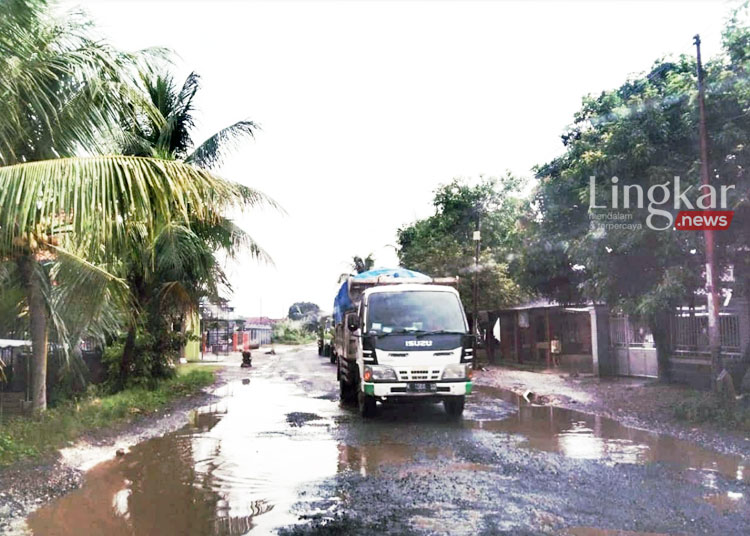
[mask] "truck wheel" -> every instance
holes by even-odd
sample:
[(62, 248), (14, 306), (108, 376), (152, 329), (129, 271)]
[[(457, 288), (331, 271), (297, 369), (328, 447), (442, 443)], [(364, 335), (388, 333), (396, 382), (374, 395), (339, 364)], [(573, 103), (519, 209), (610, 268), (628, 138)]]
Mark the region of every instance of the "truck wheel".
[(374, 416), (376, 412), (376, 400), (374, 396), (366, 394), (359, 389), (358, 388), (357, 394), (358, 404), (360, 413), (363, 418), (370, 418)]
[(339, 380), (339, 396), (344, 404), (351, 404), (354, 397), (352, 392), (354, 387), (350, 386), (343, 378)]
[(444, 400), (444, 407), (446, 412), (450, 417), (457, 418), (461, 417), (464, 410), (465, 404), (465, 396), (460, 396), (458, 397), (451, 397)]

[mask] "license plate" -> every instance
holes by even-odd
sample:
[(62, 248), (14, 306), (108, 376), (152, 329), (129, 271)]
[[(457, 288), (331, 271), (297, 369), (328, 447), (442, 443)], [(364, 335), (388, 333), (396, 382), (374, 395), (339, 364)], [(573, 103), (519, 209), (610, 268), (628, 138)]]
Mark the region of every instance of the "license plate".
[(410, 383), (409, 386), (411, 392), (424, 393), (436, 392), (437, 387), (435, 383)]

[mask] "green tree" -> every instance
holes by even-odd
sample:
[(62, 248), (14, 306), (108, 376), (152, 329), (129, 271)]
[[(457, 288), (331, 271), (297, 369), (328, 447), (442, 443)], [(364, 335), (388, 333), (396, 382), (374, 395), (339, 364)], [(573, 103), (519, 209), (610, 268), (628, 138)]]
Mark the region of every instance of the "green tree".
[[(217, 211), (210, 219), (200, 221), (193, 218), (181, 221), (159, 218), (158, 232), (153, 235), (131, 232), (130, 250), (124, 264), (124, 276), (131, 290), (136, 313), (129, 318), (119, 373), (119, 385), (124, 384), (135, 369), (148, 376), (152, 373), (158, 375), (171, 370), (165, 363), (185, 346), (184, 336), (176, 336), (172, 329), (175, 324), (184, 330), (186, 316), (197, 311), (200, 298), (218, 300), (222, 290), (231, 290), (218, 256), (233, 257), (241, 249), (248, 249), (253, 255), (267, 261), (271, 260), (249, 235)], [(200, 87), (198, 74), (191, 73), (179, 88), (170, 75), (143, 73), (140, 78), (148, 101), (156, 111), (155, 115), (139, 114), (137, 123), (125, 121), (124, 153), (180, 161), (208, 169), (220, 165), (225, 154), (244, 138), (252, 137), (256, 126), (252, 121), (240, 121), (221, 130), (194, 148), (191, 132), (195, 125), (194, 99)], [(137, 361), (143, 353), (136, 350), (139, 329), (152, 347), (148, 355), (161, 356), (153, 359), (150, 371)], [(259, 193), (248, 189), (252, 196), (245, 199), (247, 205), (275, 204)]]
[(311, 302), (296, 302), (289, 307), (288, 314), (288, 319), (297, 321), (308, 319), (312, 317), (316, 318), (320, 311), (320, 307), (316, 304)]
[[(15, 0), (0, 3), (0, 174), (0, 255), (6, 275), (22, 289), (32, 346), (32, 403), (35, 412), (46, 409), (47, 346), (51, 325), (71, 303), (79, 313), (94, 317), (101, 313), (103, 304), (126, 285), (108, 271), (129, 246), (129, 233), (137, 227), (146, 235), (154, 234), (154, 215), (187, 221), (188, 217), (210, 221), (220, 209), (255, 198), (255, 192), (218, 178), (205, 171), (176, 162), (116, 156), (77, 156), (81, 153), (112, 153), (112, 140), (125, 119), (136, 120), (134, 109), (153, 116), (154, 108), (142, 100), (134, 82), (134, 72), (143, 66), (144, 57), (121, 54), (103, 41), (89, 37), (89, 22), (75, 14), (56, 18), (45, 0)], [(58, 335), (66, 335), (65, 325), (59, 324)]]
[(524, 203), (519, 194), (523, 182), (509, 174), (500, 179), (483, 177), (474, 185), (460, 178), (439, 187), (434, 194), (435, 214), (398, 230), (399, 260), (402, 266), (434, 276), (460, 276), (459, 290), (464, 303), (472, 303), (471, 287), (474, 270), (475, 243), (472, 239), (477, 220), (481, 221), (481, 248), (479, 262), (479, 308), (484, 309), (493, 309), (516, 302), (521, 298), (522, 292), (512, 279), (509, 269), (519, 232), (516, 219)]
[[(648, 208), (598, 209), (590, 206), (590, 177), (595, 177), (597, 205), (613, 207), (612, 177), (617, 177), (618, 207), (623, 207), (623, 186), (639, 186), (646, 194), (649, 188), (669, 182), (673, 193), (669, 203), (658, 207), (674, 215), (674, 176), (680, 176), (681, 191), (692, 186), (694, 203), (700, 178), (696, 91), (696, 64), (692, 57), (682, 56), (674, 60), (658, 60), (648, 73), (630, 80), (614, 90), (585, 98), (572, 126), (562, 137), (566, 153), (537, 169), (538, 187), (534, 196), (535, 213), (528, 219), (518, 271), (525, 284), (564, 303), (588, 300), (603, 301), (648, 319), (659, 348), (661, 375), (666, 375), (665, 357), (668, 352), (666, 321), (674, 305), (701, 298), (694, 293), (703, 286), (702, 273), (705, 256), (703, 234), (695, 231), (675, 231), (664, 217), (651, 218), (653, 225), (670, 227), (665, 230), (653, 230), (646, 224), (650, 214)], [(746, 142), (750, 132), (746, 111), (750, 105), (748, 70), (750, 66), (750, 33), (739, 21), (743, 12), (737, 12), (724, 33), (725, 54), (706, 63), (708, 129), (710, 138), (710, 174), (714, 186), (737, 185), (728, 195), (729, 206), (736, 210), (731, 230), (718, 233), (718, 250), (721, 267), (734, 263), (738, 279), (747, 283), (748, 209), (745, 193), (750, 185), (745, 171), (750, 163), (750, 150)], [(628, 213), (633, 218), (626, 223), (641, 224), (640, 228), (607, 228), (591, 220), (609, 211)]]

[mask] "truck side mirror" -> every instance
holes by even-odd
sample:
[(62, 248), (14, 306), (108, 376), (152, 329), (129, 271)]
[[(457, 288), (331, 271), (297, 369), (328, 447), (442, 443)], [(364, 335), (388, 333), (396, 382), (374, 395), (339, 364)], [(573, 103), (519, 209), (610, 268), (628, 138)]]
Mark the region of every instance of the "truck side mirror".
[(355, 315), (350, 315), (347, 319), (347, 325), (348, 329), (352, 332), (356, 331), (360, 328), (360, 324), (359, 317)]

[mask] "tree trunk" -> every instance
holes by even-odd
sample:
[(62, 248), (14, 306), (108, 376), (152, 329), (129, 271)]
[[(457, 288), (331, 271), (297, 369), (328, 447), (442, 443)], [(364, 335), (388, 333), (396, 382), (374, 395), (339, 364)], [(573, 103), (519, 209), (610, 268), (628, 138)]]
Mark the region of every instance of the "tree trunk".
[(652, 332), (657, 353), (658, 377), (660, 382), (670, 382), (670, 376), (669, 361), (671, 353), (671, 345), (669, 327), (669, 313), (663, 312), (659, 312), (651, 315), (648, 321), (649, 326)]
[(136, 329), (135, 325), (130, 325), (127, 336), (124, 344), (120, 367), (120, 375), (119, 379), (120, 387), (124, 388), (130, 373), (130, 368), (133, 361), (135, 347)]
[(37, 273), (36, 261), (30, 256), (26, 255), (19, 259), (18, 264), (23, 282), (29, 313), (29, 319), (32, 349), (31, 386), (32, 408), (33, 412), (38, 413), (46, 410), (46, 387), (48, 344), (48, 313), (44, 296), (42, 290), (42, 286)]

